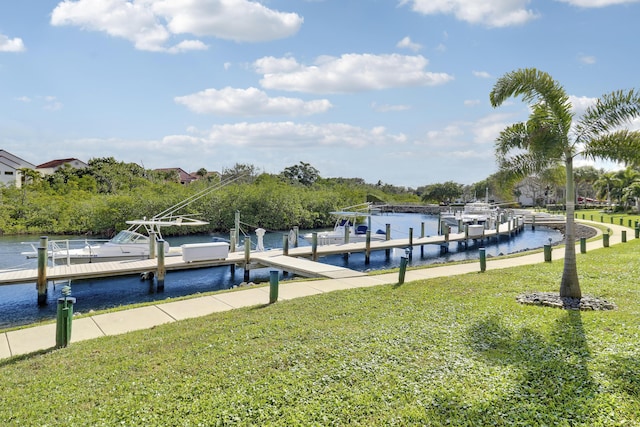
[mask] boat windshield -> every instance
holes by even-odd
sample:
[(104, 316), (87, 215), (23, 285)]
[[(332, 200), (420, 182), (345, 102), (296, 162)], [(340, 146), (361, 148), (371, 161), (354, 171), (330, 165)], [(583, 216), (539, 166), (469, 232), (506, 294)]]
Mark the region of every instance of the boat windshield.
[(112, 243), (120, 244), (124, 244), (143, 243), (148, 242), (148, 237), (139, 233), (128, 230), (122, 230), (115, 236), (109, 241)]

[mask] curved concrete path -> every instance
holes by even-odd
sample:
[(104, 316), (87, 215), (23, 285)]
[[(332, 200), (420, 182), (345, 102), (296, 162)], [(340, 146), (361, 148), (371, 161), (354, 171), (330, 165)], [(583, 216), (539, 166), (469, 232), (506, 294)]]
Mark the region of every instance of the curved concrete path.
[[(155, 305), (73, 319), (71, 343), (110, 335), (115, 335), (153, 327), (158, 325), (243, 307), (268, 304), (269, 300), (269, 286), (264, 286), (171, 302), (159, 302)], [(297, 282), (283, 282), (279, 284), (279, 300), (285, 300), (345, 289), (398, 283), (398, 272), (379, 275)], [(56, 323), (0, 333), (0, 359), (56, 348)], [(405, 282), (438, 277), (464, 274), (480, 271), (479, 263), (456, 264), (405, 271)], [(544, 262), (544, 252), (538, 252), (533, 254), (504, 258), (487, 258), (486, 270), (501, 269)], [(604, 225), (611, 229), (610, 245), (621, 243), (622, 231), (626, 229), (627, 241), (634, 239), (635, 235), (634, 230), (618, 225), (579, 220), (578, 222), (588, 224)], [(603, 248), (603, 238), (587, 243), (587, 251)], [(553, 260), (563, 259), (565, 250), (555, 249), (552, 254)], [(579, 257), (579, 243), (575, 249)]]

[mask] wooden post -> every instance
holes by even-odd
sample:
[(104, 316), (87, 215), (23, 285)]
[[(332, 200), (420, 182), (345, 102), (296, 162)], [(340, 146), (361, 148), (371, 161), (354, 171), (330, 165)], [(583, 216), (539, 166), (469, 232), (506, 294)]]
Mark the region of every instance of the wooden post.
[(317, 232), (313, 232), (312, 235), (312, 259), (313, 261), (317, 261), (318, 257), (317, 253), (318, 241), (318, 234)]
[(295, 236), (294, 248), (296, 248), (298, 247), (299, 233), (299, 228), (298, 226), (294, 226), (293, 228)]
[(156, 257), (156, 239), (157, 233), (153, 231), (149, 233), (149, 259), (155, 259)]
[(157, 241), (157, 252), (158, 250), (157, 257), (157, 290), (159, 291), (164, 290), (165, 278), (166, 273), (165, 260), (165, 253), (164, 248), (165, 240), (161, 239)]
[(288, 243), (289, 245), (288, 238), (288, 234), (283, 234), (283, 255), (288, 256), (289, 248)]
[(240, 232), (240, 212), (236, 210), (235, 215), (234, 224), (235, 228), (234, 229), (234, 233), (236, 244), (239, 242)]
[(233, 227), (230, 231), (230, 252), (236, 252), (236, 245), (237, 245), (235, 229)]
[(371, 243), (371, 231), (369, 228), (366, 233), (365, 255), (365, 264), (369, 264), (370, 263)]
[(47, 302), (47, 278), (46, 273), (48, 253), (48, 238), (44, 236), (40, 238), (40, 245), (37, 249), (38, 263), (37, 292), (37, 302), (39, 306), (44, 306)]
[(412, 258), (413, 246), (413, 229), (411, 226), (409, 229), (409, 247), (410, 249), (409, 256), (410, 260)]
[(249, 274), (250, 252), (251, 252), (251, 242), (249, 238), (245, 238), (244, 253), (244, 282), (248, 282), (250, 277)]
[(347, 244), (350, 242), (350, 226), (347, 224), (345, 224), (344, 229), (344, 243)]
[[(391, 237), (390, 224), (386, 224), (385, 240), (387, 241), (391, 239)], [(390, 256), (390, 249), (386, 249), (385, 252), (386, 258), (389, 258)]]

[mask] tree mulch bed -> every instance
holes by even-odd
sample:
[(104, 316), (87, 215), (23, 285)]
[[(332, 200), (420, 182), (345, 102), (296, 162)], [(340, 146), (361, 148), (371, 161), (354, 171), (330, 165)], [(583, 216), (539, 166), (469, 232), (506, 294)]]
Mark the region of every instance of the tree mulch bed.
[(586, 295), (581, 298), (560, 297), (559, 293), (543, 292), (534, 292), (519, 295), (516, 299), (520, 303), (530, 305), (535, 305), (559, 308), (570, 310), (613, 310), (617, 308), (614, 303), (598, 298)]
[[(541, 292), (532, 292), (517, 296), (517, 301), (522, 304), (543, 306), (559, 308), (570, 310), (613, 310), (617, 308), (615, 304), (602, 299), (587, 295), (580, 298), (560, 297), (559, 293)], [(583, 238), (589, 239), (597, 235), (597, 230), (592, 227), (580, 224), (575, 224), (575, 234), (576, 240)], [(565, 234), (565, 225), (555, 225), (550, 228), (558, 229), (562, 234)], [(565, 242), (558, 242), (559, 245)]]
[[(575, 238), (577, 242), (580, 238), (584, 238), (589, 239), (596, 236), (598, 232), (595, 228), (586, 225), (580, 224), (574, 224), (575, 228)], [(559, 231), (566, 236), (565, 229), (565, 225), (561, 224), (553, 225), (548, 227)], [(564, 244), (564, 240), (556, 243), (557, 244)]]

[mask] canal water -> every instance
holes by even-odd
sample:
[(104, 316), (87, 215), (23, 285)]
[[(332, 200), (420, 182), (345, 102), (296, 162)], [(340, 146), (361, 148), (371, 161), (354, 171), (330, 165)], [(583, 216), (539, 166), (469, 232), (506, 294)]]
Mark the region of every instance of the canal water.
[[(212, 268), (167, 272), (164, 291), (157, 291), (152, 281), (142, 281), (138, 275), (98, 279), (73, 281), (71, 285), (72, 295), (77, 300), (73, 311), (81, 313), (137, 303), (164, 300), (218, 290), (228, 289), (241, 284), (244, 278), (243, 269), (237, 269), (234, 275), (229, 267)], [(408, 265), (415, 266), (455, 261), (478, 259), (479, 247), (484, 247), (488, 257), (519, 252), (542, 247), (550, 242), (555, 243), (564, 239), (558, 231), (538, 226), (534, 232), (527, 226), (524, 231), (510, 238), (503, 237), (497, 242), (493, 239), (471, 244), (468, 249), (456, 243), (450, 243), (448, 254), (440, 254), (440, 246), (434, 245), (414, 248)], [(55, 318), (57, 301), (61, 294), (61, 288), (69, 283), (49, 284), (47, 305), (41, 307), (37, 306), (37, 293), (35, 284), (5, 285), (0, 287), (0, 329), (35, 323)], [(373, 232), (386, 229), (386, 224), (390, 224), (391, 238), (407, 238), (412, 227), (414, 239), (420, 237), (423, 223), (426, 236), (435, 235), (437, 228), (437, 216), (416, 214), (384, 214), (372, 217), (371, 227)], [(391, 250), (388, 258), (384, 250), (371, 252), (370, 262), (365, 264), (364, 253), (352, 253), (347, 260), (341, 254), (319, 258), (320, 262), (361, 271), (379, 270), (399, 267), (401, 258), (407, 254), (404, 248)], [(32, 249), (26, 242), (37, 243), (39, 237), (7, 236), (0, 238), (0, 269), (27, 268), (37, 268), (36, 260), (28, 260), (20, 253)], [(228, 238), (228, 235), (196, 235), (177, 238), (166, 237), (171, 246), (179, 246), (185, 243), (206, 242), (215, 237)], [(282, 247), (284, 232), (267, 231), (264, 240), (265, 250)], [(270, 269), (251, 270), (250, 280), (256, 283), (269, 281)], [(256, 244), (256, 237), (253, 232), (247, 236)], [(292, 277), (280, 274), (280, 281), (287, 280)], [(301, 238), (298, 245), (310, 245)], [(52, 240), (61, 236), (47, 236)], [(299, 230), (301, 235), (309, 230)]]

